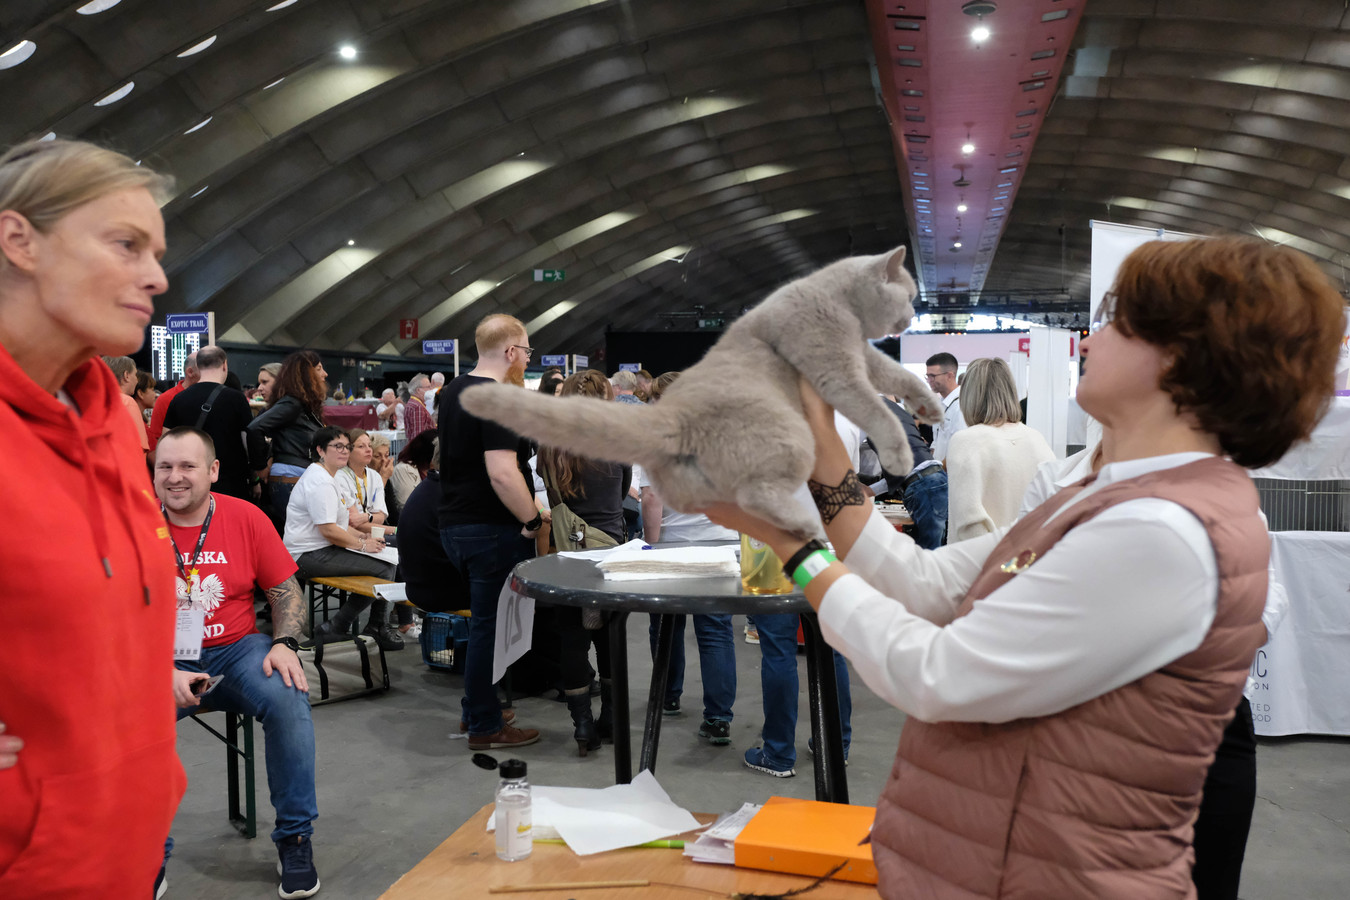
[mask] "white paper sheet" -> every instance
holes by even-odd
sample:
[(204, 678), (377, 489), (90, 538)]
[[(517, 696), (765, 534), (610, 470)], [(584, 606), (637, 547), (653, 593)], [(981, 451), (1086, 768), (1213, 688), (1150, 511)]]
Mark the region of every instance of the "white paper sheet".
[(388, 584), (377, 584), (372, 589), (378, 598), (392, 602), (402, 602), (407, 601), (406, 583), (392, 583)]
[(509, 665), (524, 655), (531, 647), (535, 600), (512, 590), (510, 576), (508, 576), (499, 595), (494, 643), (493, 682), (501, 681)]
[(555, 555), (562, 557), (590, 560), (601, 560), (617, 552), (640, 551), (650, 549), (650, 545), (638, 539), (634, 539), (623, 544), (602, 549), (581, 551), (560, 551)]
[[(633, 846), (700, 828), (700, 824), (688, 811), (674, 804), (649, 771), (644, 770), (629, 784), (621, 784), (601, 789), (532, 786), (534, 828), (552, 828), (580, 856)], [(492, 817), (489, 817), (488, 830), (493, 830)]]

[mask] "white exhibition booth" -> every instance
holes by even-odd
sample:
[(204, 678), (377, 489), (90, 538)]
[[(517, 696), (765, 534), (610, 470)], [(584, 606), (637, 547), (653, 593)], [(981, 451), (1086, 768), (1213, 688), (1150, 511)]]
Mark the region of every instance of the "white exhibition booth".
[[(1350, 531), (1285, 531), (1271, 533), (1273, 576), (1288, 596), (1288, 609), (1270, 640), (1259, 652), (1250, 671), (1255, 684), (1250, 698), (1256, 734), (1270, 736), (1308, 733), (1350, 735)], [(1253, 477), (1288, 482), (1292, 493), (1313, 492), (1345, 505), (1347, 485), (1327, 483), (1350, 480), (1350, 396), (1339, 396), (1310, 441), (1295, 448), (1273, 466), (1252, 472)], [(1091, 308), (1094, 315), (1121, 262), (1136, 246), (1150, 240), (1185, 240), (1194, 235), (1092, 221)], [(1350, 352), (1350, 319), (1336, 386), (1345, 390)]]

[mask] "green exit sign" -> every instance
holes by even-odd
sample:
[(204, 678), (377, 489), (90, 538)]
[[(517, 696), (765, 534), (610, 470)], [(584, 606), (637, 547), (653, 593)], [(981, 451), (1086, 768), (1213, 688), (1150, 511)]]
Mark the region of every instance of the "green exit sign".
[(533, 269), (533, 280), (536, 282), (562, 282), (565, 278), (565, 270), (559, 269)]
[(724, 328), (725, 320), (720, 318), (712, 318), (708, 319), (698, 319), (698, 327), (704, 329), (715, 329)]

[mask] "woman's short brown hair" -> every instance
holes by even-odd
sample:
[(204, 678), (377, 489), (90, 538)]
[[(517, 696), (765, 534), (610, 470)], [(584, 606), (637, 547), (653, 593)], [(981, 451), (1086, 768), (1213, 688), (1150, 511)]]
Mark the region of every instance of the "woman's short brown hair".
[(1292, 249), (1237, 236), (1174, 242), (1150, 241), (1132, 252), (1122, 264), (1102, 312), (1122, 334), (1137, 337), (1164, 350), (1170, 360), (1159, 382), (1179, 409), (1195, 416), (1201, 429), (1216, 435), (1224, 452), (1240, 465), (1257, 468), (1277, 461), (1295, 442), (1306, 438), (1327, 410), (1334, 392), (1334, 373), (1345, 324), (1345, 304), (1322, 271), (1305, 255)]

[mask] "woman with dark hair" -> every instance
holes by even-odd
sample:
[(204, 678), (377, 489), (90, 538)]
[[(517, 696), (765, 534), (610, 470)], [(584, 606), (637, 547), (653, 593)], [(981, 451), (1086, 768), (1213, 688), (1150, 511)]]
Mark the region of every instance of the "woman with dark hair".
[(538, 389), (541, 394), (548, 396), (556, 396), (564, 382), (566, 377), (557, 368), (548, 368), (543, 374), (540, 381)]
[[(575, 728), (574, 736), (581, 756), (600, 747), (602, 739), (612, 739), (613, 734), (610, 685), (611, 670), (608, 639), (604, 630), (585, 628), (579, 607), (558, 607), (556, 612), (561, 648), (559, 661), (565, 697)], [(538, 468), (546, 486), (551, 507), (563, 503), (588, 525), (605, 533), (617, 544), (623, 541), (624, 527), (622, 503), (631, 483), (633, 469), (626, 465), (577, 457), (559, 449), (545, 446), (538, 451)], [(584, 396), (607, 401), (613, 398), (612, 386), (602, 372), (589, 369), (566, 377), (559, 396)], [(591, 645), (596, 647), (597, 666), (602, 686), (602, 703), (599, 721), (593, 718), (589, 692), (592, 674), (588, 659)]]
[(395, 517), (406, 503), (413, 490), (427, 477), (435, 451), (438, 433), (433, 429), (420, 433), (406, 444), (399, 453), (391, 475), (386, 485), (386, 494), (387, 506)]
[(142, 370), (137, 370), (137, 380), (133, 396), (142, 414), (142, 419), (147, 419), (154, 406), (159, 394), (153, 374)]
[(1191, 897), (1192, 831), (1207, 770), (1238, 701), (1255, 651), (1268, 639), (1260, 617), (1266, 600), (1269, 543), (1247, 467), (1267, 466), (1308, 436), (1331, 402), (1345, 306), (1318, 266), (1297, 251), (1239, 237), (1146, 243), (1127, 257), (1082, 349), (1086, 361), (1078, 402), (1112, 434), (1110, 460), (1099, 472), (1063, 489), (1008, 529), (933, 551), (922, 550), (870, 509), (833, 428), (833, 413), (809, 387), (802, 390), (806, 417), (817, 444), (810, 484), (831, 541), (847, 567), (825, 550), (725, 503), (708, 510), (716, 518), (770, 544), (818, 611), (825, 635), (876, 693), (908, 715), (892, 774), (879, 801), (872, 841), (882, 897)]
[[(345, 432), (335, 426), (322, 426), (312, 434), (309, 447), (318, 460), (307, 468), (295, 484), (289, 498), (283, 540), (304, 578), (343, 575), (371, 575), (393, 581), (396, 575), (396, 563), (374, 556), (385, 549), (385, 541), (362, 532), (350, 524), (350, 511), (344, 502), (336, 476), (349, 464), (351, 441)], [(357, 617), (367, 606), (371, 607), (370, 621), (364, 633), (374, 636), (384, 650), (399, 650), (404, 642), (386, 621), (392, 604), (385, 600), (375, 600), (352, 593), (333, 618), (314, 628), (314, 641), (324, 643), (344, 639)]]
[(310, 438), (323, 425), (322, 412), (326, 389), (326, 373), (318, 355), (314, 351), (300, 350), (286, 357), (272, 387), (267, 408), (252, 420), (248, 427), (250, 432), (261, 434), (271, 441), (271, 469), (257, 473), (265, 478), (270, 495), (272, 515), (280, 531), (284, 531), (290, 494), (310, 463)]

